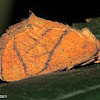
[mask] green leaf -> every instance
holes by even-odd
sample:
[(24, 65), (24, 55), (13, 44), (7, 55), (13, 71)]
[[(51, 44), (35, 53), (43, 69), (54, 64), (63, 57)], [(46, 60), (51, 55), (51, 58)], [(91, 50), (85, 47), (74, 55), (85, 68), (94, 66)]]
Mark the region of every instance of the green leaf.
[[(7, 95), (7, 100), (100, 100), (100, 65), (98, 64), (92, 64), (92, 63), (90, 64), (85, 66), (77, 69), (68, 71), (51, 73), (51, 74), (42, 75), (29, 78), (14, 82), (1, 84), (0, 87), (0, 95)], [(95, 19), (91, 19), (88, 23), (79, 23), (73, 24), (73, 27), (75, 27), (80, 29), (86, 27), (90, 29), (96, 36), (99, 40), (100, 38), (100, 34), (99, 36), (100, 28), (100, 18), (93, 18)]]

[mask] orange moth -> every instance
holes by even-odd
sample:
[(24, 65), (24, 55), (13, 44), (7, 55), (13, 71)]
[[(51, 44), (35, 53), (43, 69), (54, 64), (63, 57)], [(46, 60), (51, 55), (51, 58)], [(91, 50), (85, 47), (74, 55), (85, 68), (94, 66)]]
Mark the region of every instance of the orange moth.
[(91, 62), (98, 63), (100, 62), (100, 42), (96, 38), (90, 31), (89, 29), (85, 28), (81, 30), (74, 29), (67, 25), (65, 25), (61, 23), (55, 22), (41, 18), (37, 17), (32, 12), (30, 16), (28, 19), (23, 20), (23, 21), (12, 26), (1, 36), (0, 41), (0, 79), (6, 81), (14, 81), (19, 80), (30, 77), (42, 74), (44, 74), (48, 73), (65, 69), (69, 70), (75, 66), (80, 65), (82, 66), (87, 64)]

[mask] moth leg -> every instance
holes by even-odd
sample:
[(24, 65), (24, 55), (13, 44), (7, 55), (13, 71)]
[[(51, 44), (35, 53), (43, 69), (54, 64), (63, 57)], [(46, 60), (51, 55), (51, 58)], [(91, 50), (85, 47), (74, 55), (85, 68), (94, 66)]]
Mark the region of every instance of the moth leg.
[(100, 61), (96, 61), (93, 63), (100, 63)]
[(72, 69), (74, 66), (70, 66), (66, 69), (68, 70)]
[(80, 65), (83, 66), (92, 62), (96, 60), (94, 58)]
[(100, 63), (100, 50), (97, 55), (98, 58), (97, 59), (94, 63)]

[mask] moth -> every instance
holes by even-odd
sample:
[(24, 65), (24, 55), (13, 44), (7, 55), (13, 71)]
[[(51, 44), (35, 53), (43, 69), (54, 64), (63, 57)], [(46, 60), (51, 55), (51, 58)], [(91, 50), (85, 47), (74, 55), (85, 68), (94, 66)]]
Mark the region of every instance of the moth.
[(76, 29), (58, 22), (55, 22), (41, 18), (37, 17), (32, 12), (29, 17), (30, 18), (25, 19), (19, 23), (9, 27), (9, 29), (7, 29), (6, 33), (3, 34), (0, 39), (0, 79), (6, 81), (15, 81), (30, 77), (36, 76), (38, 75), (45, 74), (65, 69), (69, 70), (70, 69), (74, 68), (74, 66), (83, 66), (92, 62), (96, 63), (100, 63), (100, 43), (88, 28), (85, 28), (81, 30)]

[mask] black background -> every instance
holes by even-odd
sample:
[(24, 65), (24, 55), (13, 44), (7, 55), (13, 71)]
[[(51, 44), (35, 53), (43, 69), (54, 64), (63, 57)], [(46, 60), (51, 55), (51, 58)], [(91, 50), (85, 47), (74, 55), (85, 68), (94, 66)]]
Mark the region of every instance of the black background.
[(61, 0), (53, 1), (48, 0), (43, 2), (44, 1), (36, 0), (38, 1), (32, 0), (15, 0), (15, 2), (13, 8), (11, 19), (11, 20), (7, 27), (9, 27), (9, 26), (19, 22), (22, 20), (20, 19), (27, 18), (29, 15), (29, 11), (31, 11), (36, 15), (39, 17), (54, 21), (56, 21), (66, 24), (72, 25), (72, 23), (86, 22), (85, 21), (86, 18), (100, 17), (100, 8), (98, 4), (99, 4), (99, 2), (97, 3), (96, 1), (96, 3), (92, 0), (91, 2), (89, 1), (81, 1), (77, 0), (79, 1), (74, 0), (76, 1), (70, 0), (71, 1), (66, 0), (62, 1)]
[(31, 11), (39, 17), (40, 17), (54, 21), (63, 22), (61, 23), (72, 25), (72, 23), (79, 22), (85, 22), (83, 21), (87, 18), (94, 17), (100, 17), (100, 8), (98, 4), (100, 3), (98, 1), (98, 3), (93, 1), (89, 2), (91, 1), (81, 1), (77, 0), (79, 1), (69, 0), (71, 1), (66, 0), (62, 1), (61, 0), (53, 1), (49, 0), (42, 2), (44, 1), (36, 0), (38, 1), (32, 0), (15, 0), (15, 3), (13, 9), (12, 19), (10, 24), (14, 24), (18, 22), (23, 18), (27, 18), (29, 14), (29, 11)]

